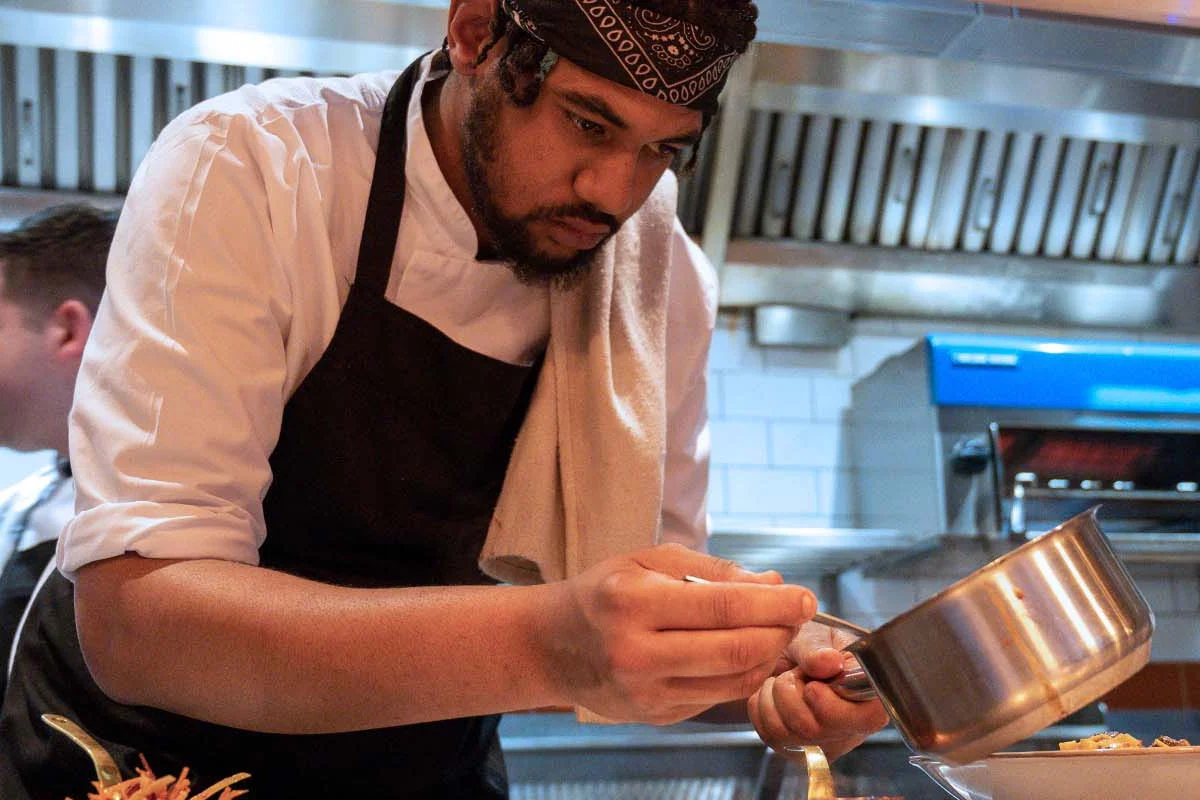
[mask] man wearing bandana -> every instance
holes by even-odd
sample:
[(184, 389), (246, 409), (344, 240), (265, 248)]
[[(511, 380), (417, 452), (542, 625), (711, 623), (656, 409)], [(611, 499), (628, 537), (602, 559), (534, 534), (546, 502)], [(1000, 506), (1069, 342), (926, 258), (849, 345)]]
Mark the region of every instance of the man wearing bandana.
[(712, 118), (728, 69), (755, 36), (755, 5), (741, 0), (453, 0), (444, 46), (398, 74), (272, 81), (204, 102), (167, 126), (138, 170), (117, 228), (105, 296), (83, 363), (70, 432), (79, 511), (60, 539), (56, 572), (37, 592), (18, 643), (0, 722), (0, 796), (10, 800), (84, 795), (88, 761), (39, 719), (50, 712), (72, 717), (109, 749), (126, 776), (145, 758), (158, 775), (187, 773), (196, 788), (245, 770), (255, 800), (325, 796), (488, 798), (508, 795), (496, 730), (501, 712), (560, 705), (612, 720), (667, 724), (732, 706), (753, 720), (768, 744), (818, 743), (836, 757), (886, 722), (879, 703), (846, 703), (820, 682), (842, 667), (836, 650), (803, 648), (796, 631), (816, 610), (812, 592), (704, 555), (707, 446), (704, 368), (716, 310), (713, 271), (674, 219), (673, 163), (684, 162)]

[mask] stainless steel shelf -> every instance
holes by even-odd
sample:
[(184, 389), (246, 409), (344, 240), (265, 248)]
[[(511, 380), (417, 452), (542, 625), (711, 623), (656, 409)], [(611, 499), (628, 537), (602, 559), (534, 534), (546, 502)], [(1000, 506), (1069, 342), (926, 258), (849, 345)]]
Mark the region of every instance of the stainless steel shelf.
[(937, 537), (883, 529), (761, 527), (757, 528), (716, 528), (710, 537), (708, 550), (715, 555), (734, 560), (749, 569), (758, 570), (776, 569), (789, 579), (820, 577), (836, 574), (852, 568), (895, 557), (917, 555), (938, 547)]
[(1143, 534), (1107, 534), (1113, 549), (1122, 560), (1128, 563), (1155, 563), (1200, 564), (1200, 533), (1188, 534), (1164, 534), (1147, 533)]
[[(778, 570), (790, 581), (804, 582), (835, 575), (857, 567), (867, 568), (876, 575), (889, 573), (893, 567), (898, 574), (920, 562), (922, 558), (946, 550), (979, 547), (981, 566), (1021, 542), (977, 539), (973, 537), (921, 534), (881, 529), (760, 527), (756, 528), (716, 528), (710, 537), (709, 550), (715, 555), (733, 560), (751, 570)], [(1107, 534), (1115, 552), (1124, 562), (1144, 564), (1200, 564), (1200, 533), (1153, 533), (1121, 534)]]

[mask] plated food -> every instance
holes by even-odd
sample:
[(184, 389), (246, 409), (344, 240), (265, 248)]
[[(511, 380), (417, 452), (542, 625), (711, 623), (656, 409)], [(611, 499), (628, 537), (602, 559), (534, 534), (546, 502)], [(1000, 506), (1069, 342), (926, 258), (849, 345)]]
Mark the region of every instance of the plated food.
[(86, 796), (88, 800), (229, 800), (247, 794), (249, 790), (229, 788), (234, 784), (250, 777), (248, 773), (238, 773), (216, 783), (195, 795), (191, 794), (191, 782), (187, 775), (189, 769), (185, 766), (178, 777), (170, 775), (160, 777), (156, 776), (143, 756), (142, 761), (143, 766), (137, 770), (137, 776), (103, 788), (98, 781), (93, 782), (93, 791)]
[[(1086, 751), (1142, 748), (1142, 740), (1138, 739), (1127, 733), (1115, 732), (1100, 733), (1078, 740), (1063, 741), (1059, 743), (1059, 751)], [(1150, 747), (1191, 747), (1190, 742), (1186, 739), (1177, 739), (1164, 735), (1156, 738)]]
[(1185, 739), (1159, 735), (1148, 747), (1139, 739), (1126, 733), (1107, 732), (1077, 740), (1061, 742), (1059, 750), (997, 753), (966, 765), (955, 765), (927, 756), (917, 755), (910, 758), (910, 763), (919, 768), (950, 795), (961, 800), (1142, 800), (1146, 798), (1181, 798), (1200, 800), (1200, 791), (1182, 787), (1195, 787), (1195, 775), (1200, 774), (1200, 747), (1193, 746)]

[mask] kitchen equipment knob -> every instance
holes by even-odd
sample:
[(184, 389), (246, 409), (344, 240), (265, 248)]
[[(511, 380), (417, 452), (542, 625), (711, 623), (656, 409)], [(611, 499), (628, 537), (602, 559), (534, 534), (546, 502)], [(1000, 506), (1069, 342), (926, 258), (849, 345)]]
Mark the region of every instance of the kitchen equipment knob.
[(954, 474), (964, 476), (976, 475), (983, 472), (989, 465), (992, 455), (990, 443), (986, 437), (977, 436), (960, 438), (953, 446), (949, 460), (950, 465)]
[(1009, 532), (1012, 537), (1021, 537), (1027, 534), (1025, 507), (1025, 494), (1027, 488), (1035, 485), (1037, 481), (1036, 473), (1022, 472), (1014, 476), (1014, 483), (1009, 518)]

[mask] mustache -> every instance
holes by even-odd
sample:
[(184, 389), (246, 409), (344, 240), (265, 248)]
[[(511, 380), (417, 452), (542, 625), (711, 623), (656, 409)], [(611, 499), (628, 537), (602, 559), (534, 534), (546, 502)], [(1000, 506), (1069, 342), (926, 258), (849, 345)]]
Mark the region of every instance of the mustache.
[(553, 220), (567, 217), (581, 219), (599, 225), (607, 226), (611, 232), (616, 230), (619, 226), (617, 219), (613, 216), (597, 209), (588, 203), (540, 207), (528, 215), (526, 219), (530, 221), (537, 220)]

